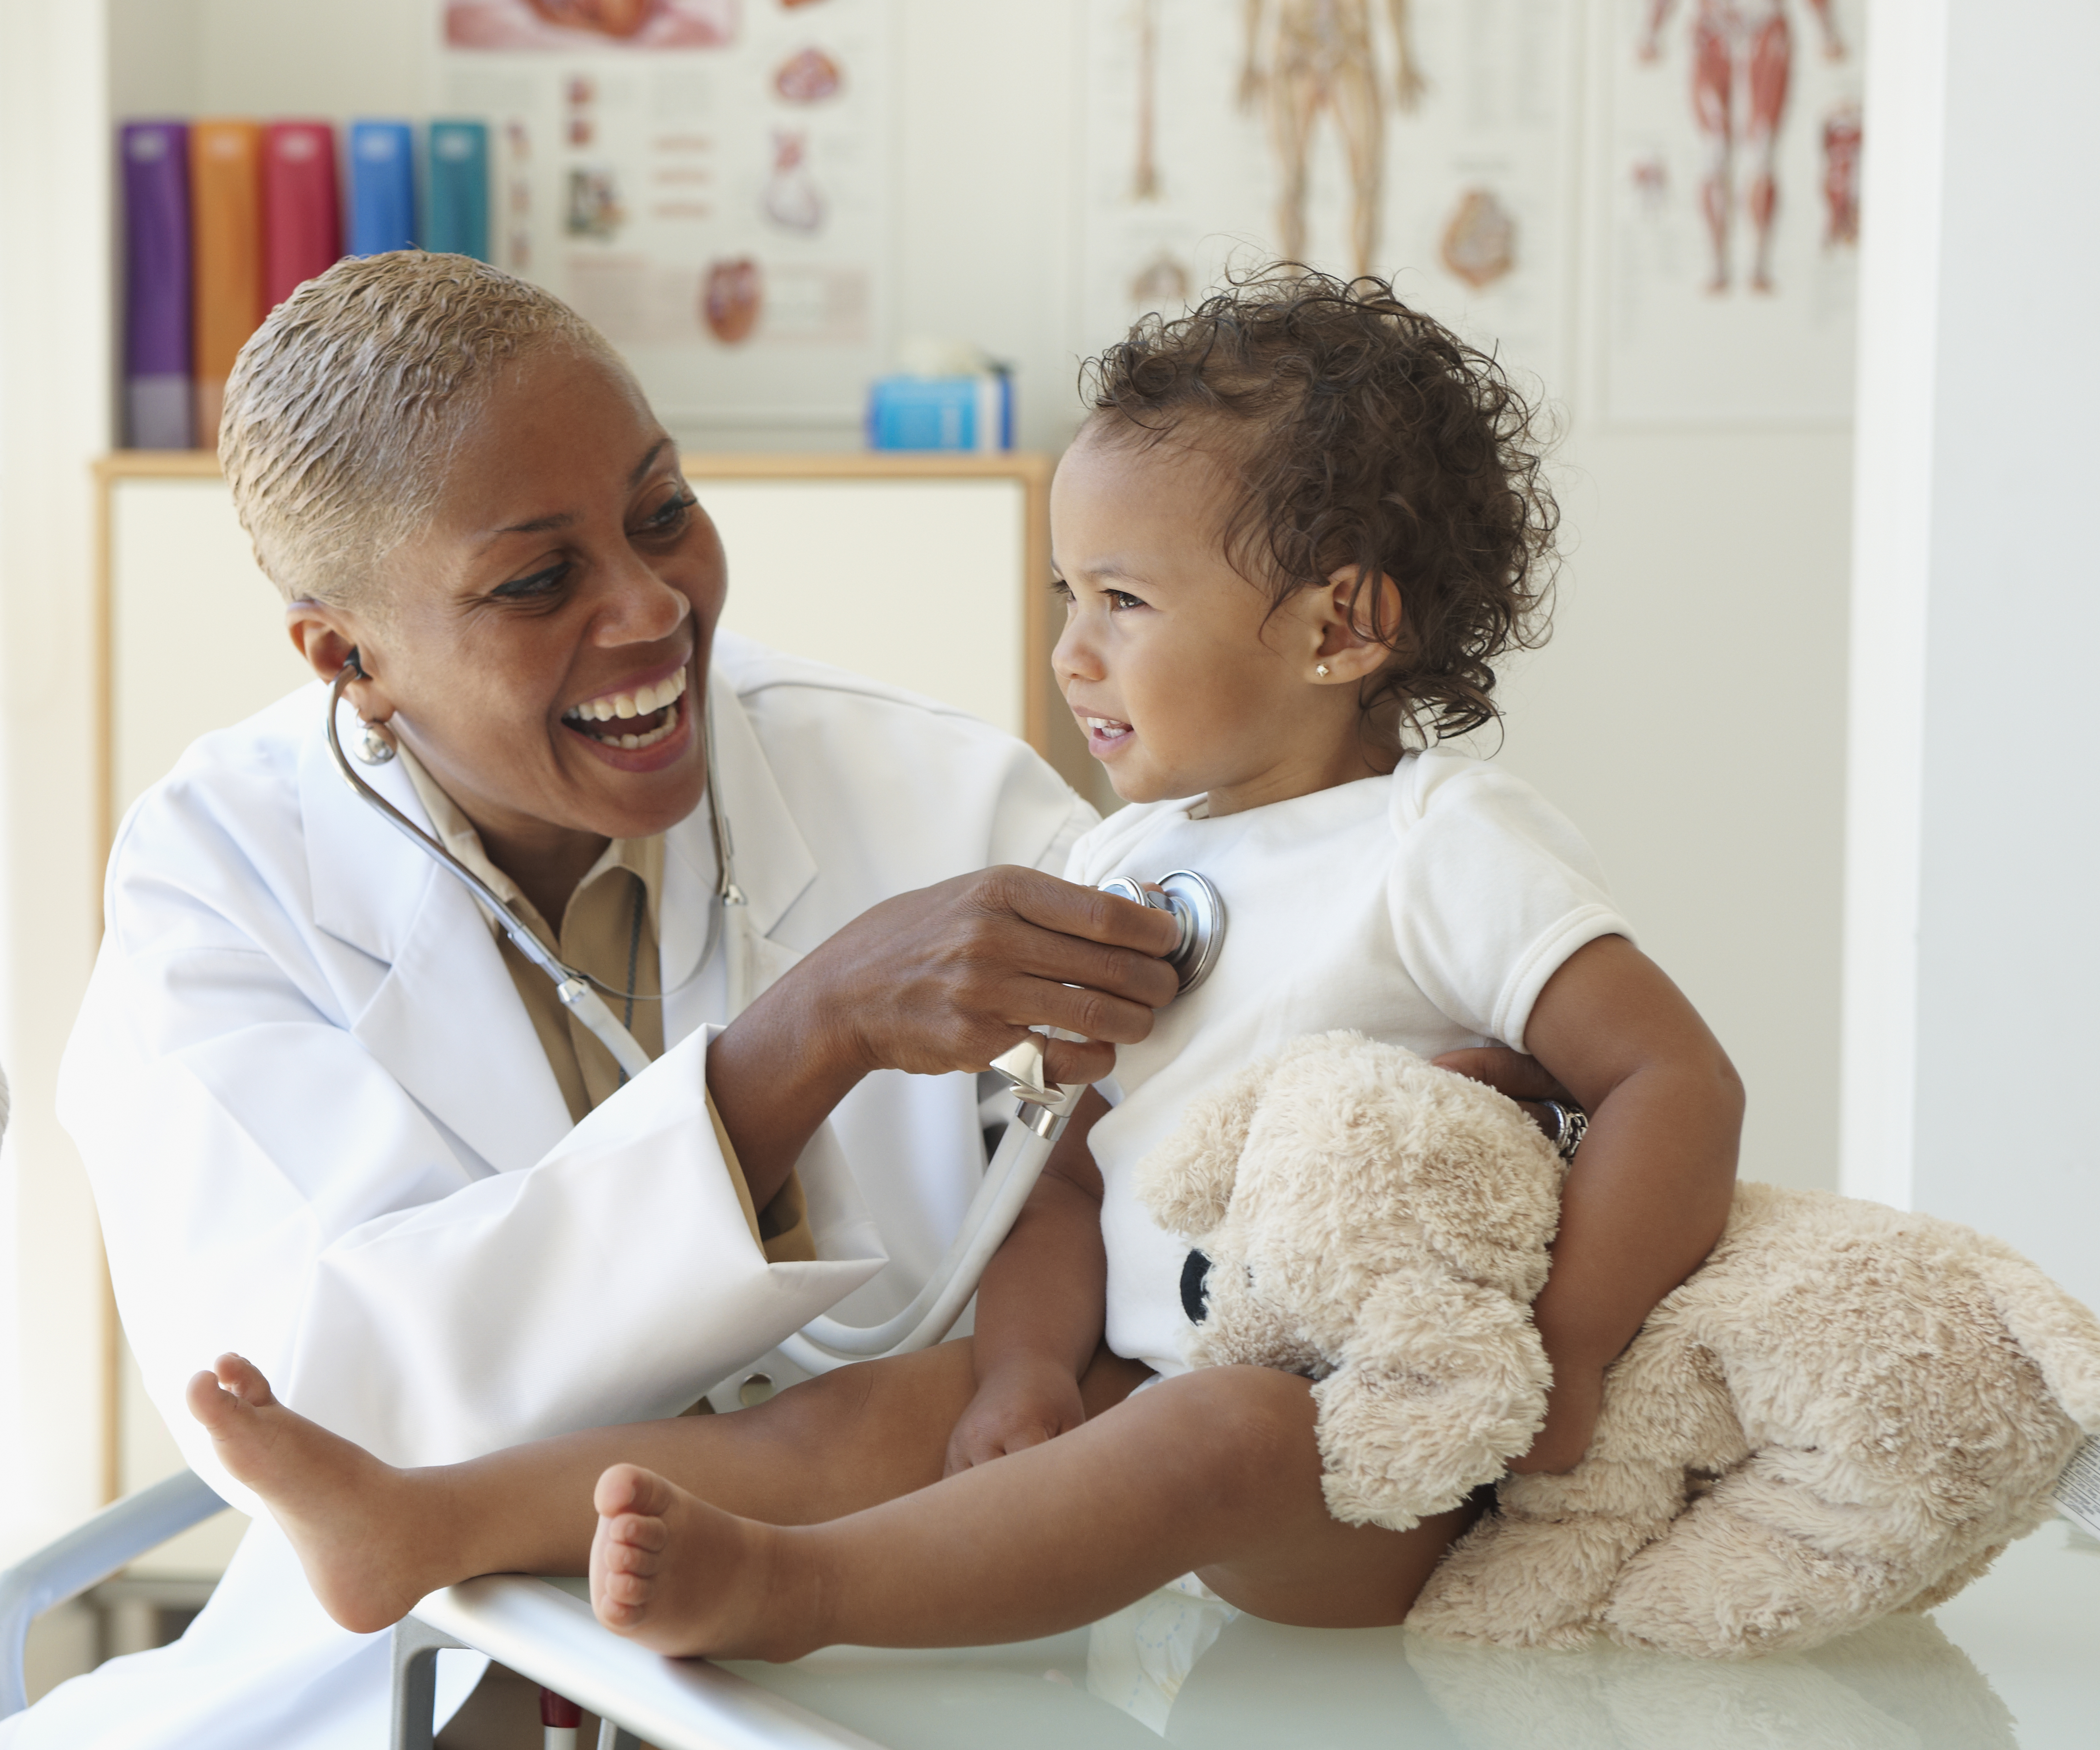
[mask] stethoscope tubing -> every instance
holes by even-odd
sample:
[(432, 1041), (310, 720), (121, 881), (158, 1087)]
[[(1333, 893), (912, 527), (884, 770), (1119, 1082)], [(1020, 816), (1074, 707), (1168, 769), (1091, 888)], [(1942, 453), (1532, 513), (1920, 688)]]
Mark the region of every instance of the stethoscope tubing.
[[(1079, 1087), (1035, 1089), (1035, 1099), (1022, 1098), (940, 1264), (909, 1305), (878, 1325), (857, 1328), (827, 1316), (818, 1318), (778, 1346), (782, 1355), (813, 1375), (862, 1360), (915, 1351), (944, 1340), (974, 1293), (986, 1267), (1017, 1219), (1078, 1100)], [(327, 743), (338, 770), (355, 795), (425, 854), (472, 891), (522, 954), (554, 983), (561, 1002), (605, 1047), (630, 1079), (650, 1066), (651, 1059), (585, 978), (550, 951), (481, 877), (389, 802), (356, 771), (341, 741), (337, 719), (344, 689), (362, 671), (346, 662), (332, 683), (324, 721)], [(719, 796), (711, 721), (705, 744), (707, 800), (717, 862), (727, 956), (730, 1019), (748, 1005), (751, 957), (746, 899), (735, 880), (732, 845)]]

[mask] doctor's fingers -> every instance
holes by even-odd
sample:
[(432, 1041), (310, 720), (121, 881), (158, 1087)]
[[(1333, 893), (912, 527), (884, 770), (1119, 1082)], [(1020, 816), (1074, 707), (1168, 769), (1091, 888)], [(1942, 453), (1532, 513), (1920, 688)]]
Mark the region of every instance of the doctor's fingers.
[(1111, 1045), (1088, 1041), (1073, 1041), (1052, 1038), (1043, 1041), (1044, 1075), (1050, 1082), (1070, 1086), (1095, 1083), (1113, 1074), (1115, 1064), (1115, 1048)]
[(1169, 914), (1031, 869), (1008, 866), (993, 867), (967, 879), (968, 898), (987, 909), (1001, 911), (1060, 936), (1136, 954), (1155, 961), (1177, 946), (1180, 928)]
[(1001, 1005), (1004, 1017), (1026, 1027), (1052, 1027), (1088, 1040), (1110, 1045), (1132, 1045), (1149, 1038), (1156, 1018), (1152, 1006), (1111, 993), (1047, 979), (1016, 978)]

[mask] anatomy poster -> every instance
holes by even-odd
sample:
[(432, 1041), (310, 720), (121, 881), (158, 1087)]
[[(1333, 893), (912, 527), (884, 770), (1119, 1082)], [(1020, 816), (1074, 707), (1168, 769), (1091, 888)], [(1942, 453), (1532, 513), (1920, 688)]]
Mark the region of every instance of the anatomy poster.
[(490, 119), (496, 148), (491, 245), (496, 262), (560, 294), (620, 346), (673, 430), (710, 442), (776, 441), (784, 431), (858, 421), (866, 385), (886, 362), (890, 0), (444, 0), (440, 89), (446, 104)]
[(1555, 381), (1565, 349), (1580, 8), (1577, 0), (1088, 0), (1084, 343), (1097, 347), (1148, 310), (1176, 311), (1217, 280), (1226, 267), (1285, 255), (1342, 275), (1367, 270), (1396, 279), (1400, 292), (1527, 370)]
[(1849, 418), (1851, 402), (1862, 122), (1860, 104), (1862, 7), (1855, 0), (1610, 0), (1606, 125), (1603, 145), (1604, 284), (1596, 305), (1604, 404), (1608, 417), (1627, 421), (1795, 421)]

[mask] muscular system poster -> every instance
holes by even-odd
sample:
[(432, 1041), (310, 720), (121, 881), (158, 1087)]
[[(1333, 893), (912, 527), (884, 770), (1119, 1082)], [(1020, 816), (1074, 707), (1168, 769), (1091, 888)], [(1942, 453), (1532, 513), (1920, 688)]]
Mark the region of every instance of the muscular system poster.
[(1401, 292), (1518, 365), (1557, 381), (1567, 347), (1581, 9), (1574, 0), (1088, 0), (1085, 121), (1084, 345), (1099, 346), (1145, 309), (1174, 311), (1215, 280), (1228, 263), (1288, 254), (1343, 275), (1365, 269), (1394, 278)]
[(548, 286), (598, 324), (632, 361), (663, 416), (682, 439), (726, 447), (791, 443), (802, 429), (835, 435), (857, 425), (865, 385), (887, 362), (890, 0), (442, 0), (439, 99), (457, 112), (488, 117), (496, 155), (491, 243), (497, 262)]
[(1851, 415), (1862, 123), (1860, 95), (1864, 7), (1855, 0), (1604, 0), (1605, 104), (1597, 205), (1605, 220), (1597, 352), (1605, 414), (1623, 421), (1744, 423), (1842, 421)]

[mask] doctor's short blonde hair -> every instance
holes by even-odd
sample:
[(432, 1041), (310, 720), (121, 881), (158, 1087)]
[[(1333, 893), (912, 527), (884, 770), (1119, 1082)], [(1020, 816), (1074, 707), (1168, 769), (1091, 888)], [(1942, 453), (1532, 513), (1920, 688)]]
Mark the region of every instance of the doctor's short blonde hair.
[(507, 361), (545, 348), (599, 358), (624, 376), (628, 369), (602, 335), (545, 290), (470, 257), (408, 250), (345, 259), (301, 286), (271, 312), (241, 350), (228, 381), (218, 440), (219, 461), (260, 566), (289, 602), (307, 597), (346, 606), (368, 600), (374, 573), (386, 555), (430, 519), (445, 483), (448, 462)]

